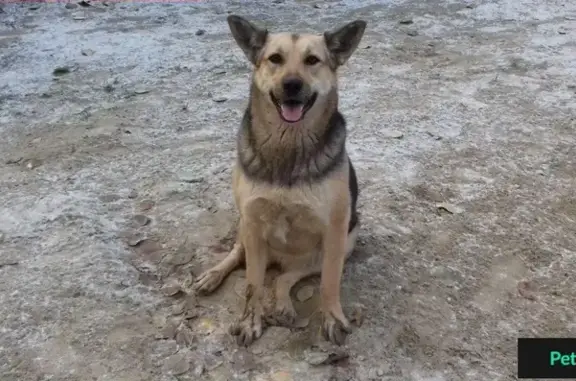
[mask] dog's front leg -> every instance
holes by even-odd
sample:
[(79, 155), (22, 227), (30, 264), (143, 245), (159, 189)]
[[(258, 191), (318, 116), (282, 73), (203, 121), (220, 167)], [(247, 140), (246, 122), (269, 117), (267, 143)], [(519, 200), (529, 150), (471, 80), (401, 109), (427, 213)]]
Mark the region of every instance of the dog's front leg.
[(342, 345), (346, 338), (347, 334), (351, 333), (350, 324), (343, 312), (340, 299), (341, 279), (346, 255), (349, 214), (343, 211), (340, 213), (334, 213), (329, 222), (323, 242), (323, 257), (321, 279), (321, 302), (323, 322), (322, 325), (322, 332), (325, 339), (337, 345)]
[(244, 311), (238, 322), (231, 326), (230, 333), (236, 337), (236, 341), (240, 345), (248, 346), (262, 335), (264, 310), (263, 303), (264, 291), (264, 282), (268, 259), (267, 245), (262, 236), (260, 226), (249, 222), (241, 222), (241, 238), (245, 248), (246, 278), (245, 304)]

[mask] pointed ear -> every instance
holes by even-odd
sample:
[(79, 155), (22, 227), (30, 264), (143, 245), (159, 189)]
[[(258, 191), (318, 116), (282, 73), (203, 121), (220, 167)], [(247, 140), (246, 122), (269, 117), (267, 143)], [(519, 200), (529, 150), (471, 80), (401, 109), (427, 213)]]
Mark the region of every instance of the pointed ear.
[(326, 45), (337, 66), (340, 66), (347, 62), (347, 61), (357, 48), (363, 36), (367, 23), (361, 19), (347, 24), (337, 30), (325, 32), (324, 37)]
[(235, 40), (251, 63), (256, 64), (258, 56), (265, 44), (267, 39), (268, 33), (266, 29), (259, 28), (240, 16), (230, 15), (227, 19), (231, 32)]

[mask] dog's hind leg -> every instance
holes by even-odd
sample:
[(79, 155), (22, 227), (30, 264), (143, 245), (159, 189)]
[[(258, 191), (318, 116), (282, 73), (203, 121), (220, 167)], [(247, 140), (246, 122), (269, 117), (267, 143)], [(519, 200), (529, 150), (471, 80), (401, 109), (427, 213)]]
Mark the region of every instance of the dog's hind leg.
[(243, 245), (238, 238), (236, 243), (235, 243), (233, 248), (223, 260), (211, 268), (200, 275), (194, 284), (194, 289), (201, 294), (208, 294), (214, 291), (231, 272), (241, 265), (245, 258), (245, 251)]
[[(276, 278), (275, 285), (275, 305), (274, 310), (267, 318), (270, 324), (290, 327), (295, 323), (297, 315), (292, 302), (290, 295), (292, 288), (301, 280), (308, 277), (319, 275), (322, 269), (320, 261), (315, 261), (305, 268), (294, 270), (289, 270)], [(356, 225), (348, 235), (346, 249), (346, 255), (345, 259), (348, 259), (354, 250), (358, 233), (358, 227)]]
[(295, 284), (304, 278), (315, 275), (320, 274), (321, 267), (318, 265), (305, 269), (289, 271), (280, 275), (276, 280), (275, 285), (275, 307), (272, 315), (267, 318), (272, 324), (290, 327), (294, 324), (297, 316), (290, 295), (291, 290)]

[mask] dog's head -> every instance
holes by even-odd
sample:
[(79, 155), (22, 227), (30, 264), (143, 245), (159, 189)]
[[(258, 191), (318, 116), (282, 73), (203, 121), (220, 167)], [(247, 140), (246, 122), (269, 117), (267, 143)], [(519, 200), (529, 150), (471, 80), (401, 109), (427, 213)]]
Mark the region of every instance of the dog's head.
[(254, 66), (254, 74), (253, 78), (255, 86), (276, 108), (281, 119), (287, 123), (295, 123), (304, 119), (308, 111), (315, 107), (321, 108), (336, 91), (337, 84), (336, 69), (347, 61), (356, 49), (364, 33), (366, 22), (360, 20), (352, 22), (336, 30), (326, 32), (322, 35), (279, 33), (271, 34), (265, 29), (261, 28), (238, 16), (232, 15), (227, 18), (234, 39)]

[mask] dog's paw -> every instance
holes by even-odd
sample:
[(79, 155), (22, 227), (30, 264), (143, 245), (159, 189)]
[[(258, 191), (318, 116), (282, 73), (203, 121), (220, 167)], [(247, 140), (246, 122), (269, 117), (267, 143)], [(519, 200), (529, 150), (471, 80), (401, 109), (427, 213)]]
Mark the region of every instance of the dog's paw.
[(224, 273), (221, 271), (211, 269), (201, 274), (196, 281), (193, 286), (195, 291), (201, 294), (208, 294), (213, 292), (222, 282), (224, 278)]
[(322, 323), (322, 333), (324, 338), (328, 341), (339, 346), (344, 345), (347, 335), (352, 332), (350, 324), (344, 315), (340, 310), (339, 313), (334, 313), (330, 311), (325, 311), (327, 312), (323, 312)]
[(261, 312), (258, 312), (254, 309), (250, 309), (239, 321), (230, 326), (229, 333), (236, 338), (235, 339), (238, 345), (247, 347), (259, 338), (260, 338), (263, 332), (263, 317)]
[(269, 318), (269, 319), (274, 325), (287, 327), (291, 327), (295, 325), (297, 314), (291, 302), (290, 301), (286, 302), (278, 301), (276, 305), (274, 310)]

